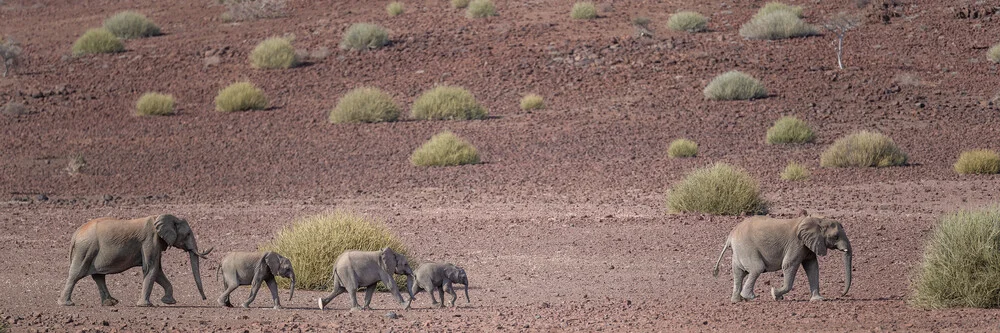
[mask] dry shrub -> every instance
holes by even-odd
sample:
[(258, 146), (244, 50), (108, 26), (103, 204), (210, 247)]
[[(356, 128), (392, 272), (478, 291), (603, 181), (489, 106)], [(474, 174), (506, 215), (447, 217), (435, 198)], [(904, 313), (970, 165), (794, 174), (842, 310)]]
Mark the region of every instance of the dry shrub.
[(258, 88), (249, 82), (236, 82), (220, 91), (215, 100), (217, 111), (224, 112), (254, 110), (262, 110), (267, 107), (268, 102), (262, 90)]
[(986, 55), (988, 60), (993, 62), (996, 63), (1000, 63), (1000, 43), (998, 43), (989, 48)]
[(475, 164), (481, 162), (477, 149), (467, 141), (455, 135), (449, 131), (445, 131), (435, 135), (428, 141), (412, 153), (410, 160), (413, 165), (418, 166), (454, 166), (468, 164)]
[(460, 9), (467, 8), (470, 2), (470, 0), (451, 0), (451, 5), (453, 8)]
[(282, 37), (271, 37), (258, 44), (252, 52), (250, 56), (250, 60), (252, 67), (262, 69), (285, 69), (293, 67), (299, 63), (299, 59), (294, 48), (291, 44), (291, 39)]
[(251, 21), (259, 19), (275, 18), (285, 16), (286, 0), (219, 0), (226, 7), (226, 11), (222, 15), (223, 20), (229, 22)]
[(368, 23), (357, 23), (351, 25), (344, 34), (341, 41), (340, 46), (343, 49), (365, 50), (381, 48), (389, 43), (388, 31), (380, 26)]
[(370, 87), (363, 87), (351, 90), (341, 98), (335, 108), (330, 112), (329, 119), (331, 123), (354, 123), (359, 122), (364, 123), (387, 122), (396, 121), (401, 112), (398, 106), (396, 105), (391, 96), (379, 89)]
[(945, 308), (958, 307), (991, 308), (1000, 307), (1000, 264), (1000, 207), (994, 207), (978, 210), (964, 210), (944, 216), (933, 232), (924, 252), (923, 260), (912, 282), (913, 293), (910, 301), (920, 308)]
[(175, 103), (173, 96), (169, 95), (150, 92), (152, 93), (146, 93), (139, 98), (136, 105), (136, 111), (137, 115), (144, 116), (154, 115), (159, 116), (170, 115), (174, 113)]
[(389, 16), (394, 17), (404, 13), (405, 9), (403, 2), (395, 1), (387, 5), (386, 9)]
[(25, 105), (19, 102), (14, 101), (10, 101), (0, 108), (0, 114), (14, 116), (30, 114), (31, 112)]
[(160, 28), (145, 16), (139, 13), (130, 11), (125, 11), (116, 14), (104, 21), (103, 26), (116, 36), (123, 39), (131, 39), (155, 36), (161, 33)]
[(697, 212), (721, 215), (761, 214), (766, 212), (767, 204), (761, 196), (758, 182), (750, 175), (746, 171), (724, 163), (717, 163), (710, 167), (698, 169), (690, 173), (670, 190), (667, 196), (667, 203), (668, 211), (672, 213), (683, 212)]
[(809, 178), (809, 172), (807, 168), (803, 165), (795, 162), (789, 162), (789, 163), (780, 175), (781, 179), (792, 181), (804, 180)]
[(669, 146), (667, 151), (668, 157), (673, 158), (681, 158), (694, 157), (697, 155), (698, 147), (697, 143), (693, 141), (686, 139), (677, 139), (671, 142)]
[(749, 75), (736, 70), (727, 72), (716, 77), (709, 83), (703, 91), (705, 98), (711, 100), (750, 100), (752, 99), (766, 97), (767, 91), (763, 85), (756, 79)]
[(904, 165), (909, 157), (897, 147), (891, 138), (880, 133), (861, 131), (836, 140), (833, 144), (822, 153), (820, 163), (824, 167), (882, 167)]
[(485, 18), (497, 15), (494, 3), (490, 0), (473, 0), (468, 4), (467, 9), (466, 16), (470, 18)]
[(543, 109), (545, 106), (543, 97), (537, 94), (527, 94), (521, 99), (520, 104), (520, 108), (523, 110), (530, 110)]
[(459, 120), (484, 119), (487, 114), (487, 110), (478, 103), (472, 93), (463, 88), (454, 86), (438, 86), (424, 93), (415, 100), (412, 106), (412, 117), (416, 119), (435, 120)]
[(87, 162), (82, 155), (70, 156), (67, 166), (65, 170), (67, 171), (69, 175), (74, 176), (81, 174), (87, 166)]
[(2, 77), (7, 77), (9, 70), (15, 67), (19, 64), (19, 61), (22, 50), (19, 43), (8, 37), (2, 42), (0, 42), (0, 63), (3, 67)]
[[(290, 259), (295, 271), (297, 287), (309, 290), (325, 290), (331, 286), (333, 267), (339, 255), (348, 250), (377, 251), (389, 246), (397, 253), (406, 255), (408, 251), (399, 238), (392, 233), (383, 223), (351, 212), (338, 210), (331, 213), (320, 214), (302, 218), (278, 232), (272, 241), (259, 247), (261, 251), (274, 251)], [(397, 285), (405, 291), (405, 277), (397, 277)], [(288, 281), (283, 279), (279, 281), (284, 287), (288, 286)], [(380, 281), (378, 289), (385, 290)]]
[(793, 14), (797, 17), (801, 18), (803, 15), (803, 8), (800, 6), (793, 6), (778, 2), (769, 2), (759, 9), (755, 16), (761, 16), (769, 14), (774, 12), (783, 11)]
[(80, 37), (76, 41), (72, 47), (72, 52), (73, 56), (79, 56), (91, 54), (108, 53), (114, 53), (124, 51), (124, 45), (115, 35), (105, 28), (93, 28), (88, 30)]
[(773, 126), (768, 129), (766, 136), (767, 143), (772, 144), (799, 143), (808, 143), (814, 141), (815, 135), (809, 126), (803, 121), (793, 116), (785, 116), (776, 121)]
[(750, 21), (742, 25), (738, 33), (743, 37), (749, 39), (757, 39), (772, 40), (816, 35), (818, 33), (815, 27), (808, 24), (791, 12), (785, 11), (775, 11), (770, 13), (753, 17)]
[(592, 2), (578, 2), (573, 5), (570, 15), (572, 19), (577, 19), (586, 20), (593, 19), (597, 17), (597, 10), (595, 4)]
[(707, 26), (707, 18), (699, 13), (692, 11), (681, 11), (671, 15), (667, 22), (667, 27), (672, 30), (676, 31), (697, 32), (705, 31)]
[(995, 174), (1000, 173), (1000, 155), (991, 150), (985, 149), (980, 149), (962, 152), (954, 166), (955, 171), (960, 174)]

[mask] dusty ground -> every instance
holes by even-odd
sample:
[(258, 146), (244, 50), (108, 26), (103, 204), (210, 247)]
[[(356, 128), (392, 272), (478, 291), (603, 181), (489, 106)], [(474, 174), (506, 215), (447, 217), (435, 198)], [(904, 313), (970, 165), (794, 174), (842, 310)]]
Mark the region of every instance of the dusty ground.
[[(817, 330), (992, 331), (1000, 327), (996, 311), (967, 309), (926, 311), (908, 307), (909, 282), (931, 228), (942, 213), (996, 203), (1000, 182), (995, 176), (958, 176), (950, 168), (961, 149), (1000, 148), (1000, 114), (992, 104), (998, 68), (983, 57), (1000, 27), (998, 17), (956, 18), (970, 1), (903, 0), (886, 11), (874, 5), (857, 10), (853, 2), (803, 2), (807, 21), (816, 22), (844, 10), (866, 15), (866, 24), (847, 35), (844, 70), (837, 70), (831, 35), (772, 42), (743, 41), (736, 32), (761, 3), (678, 1), (600, 2), (601, 18), (584, 23), (568, 18), (571, 1), (497, 1), (500, 17), (473, 21), (439, 1), (408, 1), (405, 15), (388, 19), (381, 1), (291, 1), (287, 17), (229, 25), (217, 19), (223, 8), (208, 0), (182, 1), (0, 1), (0, 32), (22, 41), (26, 59), (14, 76), (0, 80), (0, 102), (22, 101), (33, 114), (0, 116), (0, 248), (10, 269), (0, 270), (0, 314), (13, 330), (186, 331), (378, 331), (588, 331)], [(191, 220), (201, 244), (223, 251), (252, 249), (299, 216), (345, 207), (384, 220), (422, 260), (450, 260), (465, 266), (470, 274), (472, 303), (455, 309), (431, 309), (425, 294), (410, 311), (399, 311), (386, 295), (375, 295), (375, 312), (348, 312), (347, 298), (337, 298), (325, 313), (314, 308), (318, 292), (301, 292), (286, 311), (270, 310), (265, 295), (250, 310), (216, 308), (213, 299), (221, 291), (211, 259), (202, 270), (210, 300), (198, 298), (183, 254), (173, 250), (165, 254), (178, 305), (134, 308), (141, 287), (138, 270), (107, 277), (113, 294), (123, 302), (115, 307), (100, 307), (93, 282), (82, 279), (74, 296), (75, 308), (55, 305), (65, 278), (69, 235), (84, 221), (101, 216), (136, 217), (169, 212)], [(854, 286), (847, 297), (836, 298), (844, 284), (841, 257), (822, 258), (821, 288), (830, 301), (810, 304), (804, 276), (783, 302), (762, 299), (730, 305), (731, 277), (711, 278), (710, 271), (727, 233), (741, 218), (664, 214), (665, 190), (689, 170), (718, 161), (741, 165), (760, 179), (774, 215), (789, 215), (804, 209), (843, 221), (855, 247)], [(330, 125), (325, 118), (339, 96), (355, 86), (374, 85), (389, 91), (405, 109), (424, 90), (440, 83), (463, 85), (473, 91), (494, 117), (483, 121), (404, 121), (390, 124)], [(889, 134), (911, 157), (911, 166), (880, 169), (819, 169), (819, 153), (837, 137), (862, 128)], [(126, 53), (70, 59), (70, 44), (86, 29), (124, 8), (142, 11), (163, 28), (164, 36), (126, 42)], [(441, 129), (450, 129), (480, 147), (485, 164), (428, 170), (409, 166), (407, 158), (414, 148)], [(330, 55), (282, 72), (252, 70), (246, 59), (254, 45), (270, 35), (294, 34), (296, 48)], [(752, 73), (766, 84), (772, 96), (752, 102), (706, 102), (700, 91), (711, 78), (732, 68)], [(251, 80), (266, 90), (274, 107), (266, 111), (225, 114), (213, 112), (214, 93), (238, 78)], [(763, 133), (773, 120), (788, 113), (806, 120), (819, 132), (817, 143), (794, 147), (766, 146)], [(351, 22), (376, 22), (391, 30), (392, 46), (363, 54), (336, 49), (342, 32)], [(179, 99), (179, 115), (141, 119), (132, 115), (134, 102), (145, 91), (169, 92)], [(710, 33), (670, 33), (663, 24), (679, 8), (711, 13)], [(679, 136), (699, 142), (699, 158), (667, 160), (666, 145)], [(808, 164), (813, 174), (809, 181), (788, 184), (776, 176), (790, 159)], [(526, 113), (516, 108), (519, 97), (531, 91), (545, 95), (548, 109)], [(637, 38), (628, 22), (639, 13), (651, 18), (654, 38)], [(88, 164), (76, 177), (64, 171), (71, 156), (83, 156)], [(780, 275), (769, 272), (758, 281), (757, 293), (764, 296)], [(399, 319), (384, 318), (387, 311), (398, 311)]]

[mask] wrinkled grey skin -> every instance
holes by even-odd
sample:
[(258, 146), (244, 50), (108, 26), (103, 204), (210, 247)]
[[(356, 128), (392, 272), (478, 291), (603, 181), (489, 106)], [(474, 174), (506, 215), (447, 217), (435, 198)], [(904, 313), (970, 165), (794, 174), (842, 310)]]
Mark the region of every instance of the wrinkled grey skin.
[[(408, 286), (411, 304), (416, 294), (425, 289), (430, 294), (433, 306), (444, 307), (444, 294), (445, 290), (452, 295), (451, 306), (454, 307), (457, 296), (451, 284), (456, 283), (463, 284), (465, 288), (465, 295), (467, 303), (471, 303), (468, 294), (468, 281), (466, 273), (463, 269), (452, 264), (438, 263), (428, 263), (420, 265), (414, 273), (414, 283)], [(438, 303), (434, 295), (436, 290), (439, 294), (442, 302)]]
[(262, 281), (266, 283), (271, 293), (274, 309), (282, 309), (275, 277), (279, 276), (291, 279), (289, 301), (293, 297), (296, 282), (294, 272), (290, 260), (274, 252), (233, 252), (228, 254), (223, 258), (218, 270), (218, 276), (222, 276), (224, 290), (218, 299), (218, 303), (225, 307), (232, 307), (230, 300), (230, 294), (240, 286), (251, 285), (251, 291), (247, 300), (241, 305), (246, 309), (253, 302), (261, 286)]
[(736, 226), (729, 235), (713, 271), (713, 276), (717, 276), (720, 263), (728, 247), (732, 247), (733, 252), (732, 265), (734, 287), (731, 299), (734, 303), (755, 298), (753, 291), (755, 281), (761, 273), (782, 270), (784, 277), (783, 286), (779, 289), (771, 288), (771, 294), (775, 300), (783, 299), (783, 295), (791, 290), (797, 270), (800, 265), (805, 269), (809, 283), (811, 294), (810, 302), (824, 300), (819, 291), (819, 269), (817, 256), (825, 256), (828, 248), (844, 252), (845, 272), (845, 288), (842, 296), (846, 295), (851, 285), (852, 255), (851, 245), (841, 224), (832, 220), (815, 217), (803, 217), (791, 219), (778, 219), (760, 216), (755, 216), (747, 219)]
[[(335, 297), (345, 292), (351, 293), (352, 310), (363, 309), (368, 310), (372, 296), (375, 291), (375, 284), (381, 280), (405, 309), (410, 309), (410, 302), (404, 300), (400, 295), (397, 284), (393, 278), (393, 274), (402, 274), (407, 276), (407, 286), (411, 285), (413, 273), (405, 256), (397, 253), (387, 246), (380, 251), (348, 251), (341, 254), (336, 261), (333, 271), (333, 289), (331, 294), (318, 300), (321, 311)], [(365, 287), (365, 303), (363, 308), (358, 305), (356, 293), (359, 287)]]
[(89, 221), (79, 227), (72, 237), (69, 257), (70, 263), (68, 278), (59, 301), (59, 305), (70, 306), (74, 305), (71, 298), (75, 283), (89, 275), (96, 282), (103, 306), (113, 306), (119, 302), (109, 294), (105, 281), (105, 275), (120, 273), (134, 267), (142, 267), (143, 273), (142, 298), (137, 302), (137, 306), (151, 306), (149, 299), (154, 281), (164, 289), (164, 295), (160, 300), (166, 304), (174, 304), (173, 291), (170, 283), (163, 272), (161, 261), (162, 252), (172, 246), (188, 252), (195, 282), (202, 299), (206, 299), (202, 285), (198, 258), (204, 258), (212, 249), (199, 253), (193, 232), (186, 220), (167, 214), (130, 220), (119, 220), (111, 218), (100, 218)]

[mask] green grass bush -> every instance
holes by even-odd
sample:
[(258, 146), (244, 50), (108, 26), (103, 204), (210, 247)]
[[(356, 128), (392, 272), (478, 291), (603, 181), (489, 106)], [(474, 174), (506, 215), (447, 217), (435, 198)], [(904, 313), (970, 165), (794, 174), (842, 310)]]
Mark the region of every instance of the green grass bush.
[(717, 163), (710, 167), (698, 169), (690, 173), (670, 190), (666, 200), (668, 211), (673, 213), (684, 212), (698, 212), (711, 214), (724, 215), (759, 214), (767, 212), (767, 204), (761, 196), (758, 182), (744, 170), (724, 163)]
[(904, 165), (908, 159), (907, 155), (898, 148), (891, 138), (880, 133), (861, 131), (838, 139), (821, 154), (820, 164), (824, 167), (882, 167)]
[(520, 108), (523, 110), (530, 110), (543, 109), (545, 106), (543, 97), (537, 94), (527, 94), (521, 99), (520, 104)]
[(694, 157), (697, 155), (698, 147), (697, 143), (693, 141), (686, 139), (676, 139), (670, 143), (667, 151), (668, 157), (673, 158), (679, 158)]
[(692, 11), (681, 11), (671, 15), (667, 22), (667, 27), (672, 30), (676, 31), (697, 32), (705, 31), (707, 27), (707, 18), (699, 13)]
[(394, 17), (404, 13), (405, 10), (404, 3), (398, 1), (394, 1), (387, 5), (386, 9), (389, 16)]
[(141, 116), (158, 115), (156, 116), (170, 115), (174, 113), (175, 103), (174, 96), (152, 92), (143, 94), (138, 100), (136, 106), (136, 113)]
[(468, 164), (475, 164), (481, 162), (477, 149), (465, 140), (455, 135), (449, 131), (445, 131), (435, 135), (428, 141), (412, 153), (410, 160), (413, 165), (418, 166), (452, 166)]
[(1000, 307), (1000, 264), (1000, 206), (977, 210), (964, 210), (944, 216), (939, 224), (932, 233), (925, 249), (922, 262), (911, 285), (913, 290), (911, 303), (922, 308), (950, 308), (954, 307), (995, 308)]
[(473, 0), (467, 4), (467, 9), (466, 16), (470, 18), (484, 18), (493, 16), (497, 15), (494, 3), (490, 0)]
[(73, 56), (79, 56), (91, 54), (108, 53), (114, 53), (124, 51), (124, 44), (111, 32), (104, 28), (93, 28), (88, 30), (80, 37), (76, 40), (72, 47), (72, 52)]
[(754, 16), (761, 16), (780, 11), (784, 11), (792, 14), (799, 18), (803, 17), (803, 8), (800, 6), (793, 6), (778, 2), (769, 2), (762, 6)]
[(463, 88), (454, 86), (439, 86), (425, 92), (415, 100), (412, 106), (412, 117), (416, 119), (435, 120), (457, 120), (484, 119), (487, 114), (487, 110), (478, 103), (472, 93)]
[(470, 0), (451, 0), (451, 5), (453, 8), (460, 9), (467, 8), (470, 2)]
[(389, 43), (388, 31), (380, 26), (368, 23), (357, 23), (351, 25), (344, 34), (340, 46), (343, 49), (365, 50), (381, 48)]
[(753, 17), (751, 20), (743, 24), (739, 30), (740, 36), (749, 39), (773, 40), (797, 37), (803, 37), (815, 35), (818, 33), (817, 29), (789, 11), (775, 11), (770, 13)]
[(215, 99), (216, 107), (217, 111), (225, 112), (253, 110), (262, 110), (268, 107), (268, 101), (262, 90), (258, 88), (249, 82), (237, 82), (221, 90)]
[(803, 165), (795, 162), (789, 162), (789, 163), (780, 175), (781, 179), (792, 181), (804, 180), (809, 178), (809, 172), (807, 168)]
[(998, 43), (989, 48), (987, 52), (987, 59), (995, 63), (1000, 63), (1000, 43)]
[(766, 134), (766, 139), (767, 143), (772, 144), (803, 143), (807, 143), (811, 142), (815, 139), (815, 135), (810, 127), (803, 121), (793, 116), (784, 116), (776, 121), (768, 130)]
[(124, 11), (116, 14), (104, 21), (103, 26), (109, 31), (119, 38), (128, 39), (142, 38), (159, 35), (161, 33), (160, 28), (145, 16), (139, 13), (130, 11)]
[(377, 88), (367, 87), (360, 87), (352, 90), (345, 94), (338, 102), (335, 108), (330, 112), (329, 117), (330, 122), (335, 123), (364, 123), (387, 122), (395, 121), (399, 118), (401, 111), (390, 95)]
[(734, 70), (722, 74), (714, 78), (706, 87), (703, 91), (705, 98), (711, 100), (749, 100), (757, 98), (762, 98), (767, 96), (767, 91), (761, 82), (746, 73)]
[(258, 44), (252, 52), (250, 56), (250, 60), (252, 67), (262, 69), (286, 69), (296, 66), (299, 62), (299, 60), (289, 38), (279, 37), (271, 37)]
[(576, 2), (573, 6), (570, 14), (571, 18), (575, 19), (586, 20), (593, 19), (597, 17), (597, 8), (593, 2)]
[(980, 149), (962, 152), (954, 166), (955, 171), (960, 174), (995, 174), (1000, 173), (1000, 155), (991, 150), (985, 149)]
[[(260, 251), (274, 251), (290, 259), (295, 271), (297, 287), (308, 290), (324, 290), (331, 287), (333, 267), (339, 255), (348, 250), (377, 251), (388, 246), (398, 253), (406, 255), (408, 250), (397, 236), (381, 222), (347, 211), (338, 210), (333, 212), (304, 217), (279, 231), (271, 242), (260, 246)], [(405, 277), (397, 276), (397, 285), (405, 291)], [(282, 286), (287, 288), (288, 280), (281, 279)], [(411, 267), (415, 268), (413, 261), (408, 257)], [(386, 290), (379, 282), (381, 289)]]

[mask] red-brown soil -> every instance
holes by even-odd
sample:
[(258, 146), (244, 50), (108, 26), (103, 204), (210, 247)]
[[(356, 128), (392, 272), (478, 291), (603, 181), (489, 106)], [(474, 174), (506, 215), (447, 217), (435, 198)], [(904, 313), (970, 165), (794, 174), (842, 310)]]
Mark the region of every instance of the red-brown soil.
[[(14, 75), (0, 80), (0, 102), (21, 101), (34, 113), (0, 116), (0, 246), (7, 269), (0, 270), (0, 315), (14, 330), (183, 331), (736, 331), (818, 330), (991, 331), (998, 328), (997, 311), (973, 309), (921, 310), (907, 304), (911, 280), (929, 233), (942, 213), (997, 203), (1000, 186), (997, 176), (959, 176), (950, 168), (961, 149), (1000, 148), (1000, 114), (994, 105), (998, 68), (983, 56), (1000, 28), (997, 16), (958, 18), (972, 1), (901, 0), (886, 12), (873, 4), (858, 10), (854, 1), (803, 2), (807, 21), (818, 23), (840, 10), (864, 14), (866, 24), (846, 35), (845, 70), (837, 70), (832, 35), (769, 42), (743, 40), (736, 32), (763, 1), (600, 1), (601, 17), (590, 22), (569, 19), (570, 1), (497, 1), (499, 17), (471, 21), (443, 0), (406, 2), (406, 14), (389, 19), (381, 1), (290, 1), (287, 17), (234, 24), (219, 21), (223, 8), (212, 1), (52, 1), (0, 0), (0, 32), (22, 41), (25, 59)], [(99, 216), (137, 217), (170, 212), (191, 221), (203, 247), (215, 246), (217, 259), (226, 251), (251, 250), (298, 217), (338, 208), (351, 209), (385, 221), (421, 260), (448, 260), (464, 266), (470, 274), (472, 303), (455, 309), (431, 309), (426, 293), (406, 312), (382, 294), (375, 296), (375, 311), (351, 312), (343, 295), (324, 313), (315, 308), (316, 292), (302, 292), (281, 311), (271, 310), (265, 291), (250, 310), (217, 308), (216, 258), (202, 266), (209, 300), (199, 300), (182, 253), (167, 251), (165, 268), (176, 289), (178, 305), (136, 308), (140, 285), (139, 268), (107, 278), (121, 305), (101, 308), (93, 281), (80, 280), (70, 308), (56, 305), (67, 271), (68, 240), (76, 226)], [(757, 284), (758, 300), (730, 305), (731, 276), (709, 274), (727, 233), (741, 218), (664, 213), (665, 190), (690, 170), (719, 161), (736, 164), (760, 179), (774, 216), (793, 215), (801, 209), (843, 221), (855, 248), (853, 289), (846, 297), (836, 298), (844, 284), (841, 257), (821, 257), (821, 287), (828, 301), (810, 303), (804, 273), (784, 302), (771, 300), (766, 291), (781, 275), (767, 272)], [(326, 115), (345, 91), (361, 85), (381, 86), (407, 108), (421, 91), (442, 83), (466, 86), (490, 109), (491, 118), (483, 121), (405, 121), (384, 124), (332, 125)], [(819, 153), (838, 137), (861, 128), (889, 134), (911, 158), (907, 167), (836, 169), (818, 167)], [(125, 8), (143, 12), (160, 25), (166, 35), (127, 42), (125, 53), (72, 58), (67, 55), (76, 36)], [(408, 154), (433, 134), (448, 128), (479, 147), (485, 163), (463, 167), (419, 168), (409, 165)], [(247, 60), (250, 49), (268, 36), (294, 34), (296, 47), (311, 52), (328, 47), (330, 55), (290, 70), (253, 70)], [(757, 101), (709, 102), (700, 91), (713, 76), (732, 69), (746, 71), (765, 82), (771, 96)], [(274, 107), (260, 112), (215, 113), (212, 98), (224, 85), (245, 78), (265, 89)], [(391, 30), (392, 45), (375, 52), (351, 52), (337, 49), (342, 31), (354, 22), (376, 22)], [(798, 146), (765, 145), (764, 131), (777, 117), (790, 114), (806, 120), (818, 131), (817, 143)], [(145, 91), (169, 92), (178, 98), (179, 115), (165, 117), (133, 117), (134, 101)], [(672, 33), (664, 27), (670, 11), (693, 9), (710, 15), (709, 33)], [(665, 149), (678, 136), (698, 141), (701, 151), (696, 159), (667, 159)], [(790, 159), (807, 164), (813, 173), (809, 181), (788, 183), (777, 176)], [(544, 95), (548, 109), (528, 112), (517, 109), (518, 99), (531, 91)], [(651, 17), (654, 38), (637, 37), (629, 22), (636, 15)], [(65, 171), (70, 156), (83, 156), (88, 165), (75, 177)], [(721, 270), (729, 272), (728, 253)]]

